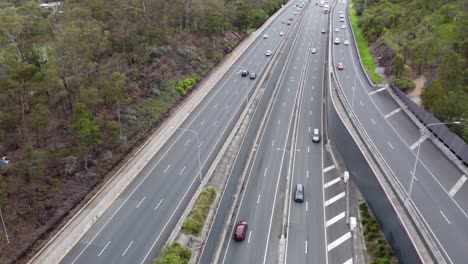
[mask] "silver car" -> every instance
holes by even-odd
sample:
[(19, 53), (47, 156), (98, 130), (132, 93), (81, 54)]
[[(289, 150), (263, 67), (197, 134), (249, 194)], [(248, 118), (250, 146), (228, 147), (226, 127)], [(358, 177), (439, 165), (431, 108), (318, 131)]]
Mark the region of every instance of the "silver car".
[(295, 189), (294, 200), (297, 202), (303, 202), (304, 200), (304, 186), (301, 184), (297, 184)]

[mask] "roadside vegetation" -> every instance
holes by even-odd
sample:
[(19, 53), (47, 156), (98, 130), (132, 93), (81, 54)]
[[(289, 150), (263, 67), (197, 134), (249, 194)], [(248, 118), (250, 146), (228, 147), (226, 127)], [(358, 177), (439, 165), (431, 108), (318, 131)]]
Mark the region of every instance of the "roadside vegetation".
[(356, 14), (356, 9), (355, 11), (354, 7), (349, 9), (349, 14), (351, 21), (356, 40), (358, 47), (359, 52), (362, 59), (361, 62), (362, 62), (367, 73), (373, 83), (381, 83), (383, 79), (380, 75), (375, 72), (375, 68), (374, 57), (370, 49), (369, 48), (367, 40), (364, 37), (358, 24), (358, 18)]
[[(466, 1), (457, 0), (437, 1), (413, 0), (406, 1), (400, 0), (391, 1), (381, 0), (354, 0), (357, 19), (355, 18), (365, 40), (371, 44), (375, 56), (382, 56), (380, 62), (385, 66), (387, 75), (391, 77), (402, 90), (410, 91), (416, 87), (410, 83), (420, 76), (425, 77), (424, 89), (421, 95), (422, 106), (443, 122), (450, 122), (460, 120), (468, 120), (468, 57), (468, 33), (467, 29), (468, 17), (466, 10)], [(468, 142), (468, 130), (466, 125), (448, 126), (451, 130)]]
[(201, 192), (199, 197), (192, 211), (189, 216), (184, 222), (182, 226), (182, 231), (186, 234), (199, 235), (203, 228), (205, 220), (209, 213), (211, 206), (214, 201), (216, 197), (216, 192), (215, 188), (210, 186), (206, 188)]
[(100, 187), (106, 179), (106, 174), (122, 161), (128, 153), (142, 142), (198, 84), (200, 80), (244, 38), (248, 29), (257, 28), (273, 13), (280, 8), (284, 0), (253, 0), (249, 1), (197, 0), (154, 1), (142, 0), (64, 0), (56, 13), (40, 7), (36, 0), (0, 1), (0, 154), (11, 162), (5, 167), (0, 167), (0, 206), (12, 244), (7, 244), (2, 231), (0, 238), (0, 263), (27, 258), (37, 241), (36, 247), (48, 239), (47, 235), (62, 224), (91, 196), (90, 191)]
[(380, 227), (377, 222), (375, 218), (371, 213), (365, 202), (359, 205), (359, 209), (361, 218), (361, 222), (363, 229), (363, 233), (365, 241), (367, 252), (370, 258), (370, 263), (375, 264), (395, 264), (399, 263), (397, 259), (394, 255), (392, 250), (385, 238), (384, 234), (381, 232)]
[(153, 264), (186, 264), (188, 263), (190, 259), (192, 254), (189, 248), (183, 246), (176, 242), (175, 242), (170, 245), (165, 246), (162, 251), (161, 253), (161, 257), (153, 260)]

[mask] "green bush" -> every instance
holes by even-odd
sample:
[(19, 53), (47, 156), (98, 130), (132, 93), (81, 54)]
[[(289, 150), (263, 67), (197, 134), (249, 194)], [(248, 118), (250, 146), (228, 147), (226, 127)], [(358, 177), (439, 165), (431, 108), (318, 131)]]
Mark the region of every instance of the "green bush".
[(376, 220), (370, 212), (369, 209), (365, 203), (359, 204), (359, 209), (361, 217), (361, 223), (363, 227), (363, 235), (365, 240), (365, 244), (372, 263), (379, 264), (391, 264), (398, 263), (397, 259), (394, 256), (393, 252), (391, 248), (388, 244), (383, 234), (380, 230), (380, 226)]
[(153, 264), (187, 264), (189, 261), (191, 257), (191, 253), (190, 249), (176, 242), (175, 242), (170, 245), (165, 246), (162, 251), (161, 254), (160, 258), (156, 259), (153, 260)]
[(177, 85), (176, 89), (180, 94), (185, 95), (187, 91), (191, 90), (200, 79), (197, 75), (195, 75), (190, 78), (185, 79), (178, 82)]
[(412, 90), (416, 87), (413, 81), (408, 78), (397, 78), (396, 80), (395, 78), (394, 84), (402, 90), (405, 91)]
[(201, 231), (203, 227), (206, 218), (209, 212), (211, 206), (216, 196), (216, 190), (212, 187), (206, 187), (201, 193), (190, 215), (184, 222), (182, 226), (182, 230), (185, 234), (189, 234), (198, 235)]

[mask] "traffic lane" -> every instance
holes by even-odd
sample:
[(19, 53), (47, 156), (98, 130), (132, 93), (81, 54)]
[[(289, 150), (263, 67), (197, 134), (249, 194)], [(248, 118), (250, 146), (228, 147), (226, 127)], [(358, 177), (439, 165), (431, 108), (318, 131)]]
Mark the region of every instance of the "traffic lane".
[[(434, 190), (416, 182), (413, 187), (412, 199), (432, 231), (443, 246), (445, 252), (447, 252), (450, 258), (453, 263), (464, 263), (468, 255), (466, 249), (466, 245), (468, 245), (468, 230), (466, 227), (468, 224), (468, 219), (462, 215), (459, 211), (453, 210), (449, 210), (441, 205), (440, 199), (432, 199), (433, 196), (431, 195)], [(449, 198), (445, 196), (444, 203), (450, 203)]]
[[(366, 112), (368, 116), (373, 115), (377, 115), (373, 118), (363, 118), (361, 122), (368, 125), (366, 129), (369, 135), (375, 135), (379, 139), (377, 143), (374, 139), (374, 144), (386, 143), (388, 145), (383, 147), (381, 151), (388, 163), (392, 163), (395, 167), (391, 166), (404, 188), (408, 188), (411, 177), (411, 172), (413, 169), (416, 158), (416, 154), (410, 151), (409, 146), (402, 140), (398, 133), (388, 133), (389, 129), (397, 130), (389, 125), (382, 116), (378, 117), (379, 113), (366, 111), (357, 116), (363, 116)], [(436, 174), (426, 166), (426, 163), (431, 165), (435, 168), (437, 164), (432, 163), (440, 157), (436, 151), (433, 157), (425, 162), (424, 163), (425, 156), (420, 155), (420, 159), (424, 162), (419, 162), (417, 168), (416, 173), (427, 173), (430, 178), (439, 186), (439, 194), (447, 196), (450, 189), (462, 174), (456, 168), (452, 167), (451, 176), (447, 176), (447, 171), (440, 170), (440, 174)], [(404, 166), (398, 161), (402, 159), (409, 165)], [(395, 155), (394, 150), (400, 150), (399, 155)], [(430, 146), (431, 142), (426, 142), (422, 144)], [(459, 210), (463, 210), (463, 206), (457, 205)], [(443, 159), (438, 159), (439, 163), (443, 161)], [(442, 169), (443, 168), (447, 167), (441, 164)], [(444, 175), (446, 177), (440, 177), (439, 175)], [(377, 126), (375, 122), (380, 122)], [(466, 215), (466, 211), (462, 212)], [(369, 119), (373, 124), (370, 124)], [(401, 156), (403, 152), (405, 155)], [(384, 129), (381, 129), (383, 125)]]
[[(292, 181), (290, 199), (291, 206), (288, 236), (288, 246), (287, 261), (290, 263), (326, 263), (326, 258), (323, 207), (323, 194), (321, 173), (322, 169), (321, 160), (321, 144), (312, 143), (312, 133), (314, 128), (319, 128), (322, 132), (321, 123), (321, 89), (306, 89), (309, 87), (321, 87), (321, 81), (314, 80), (309, 77), (304, 84), (304, 97), (302, 103), (301, 114), (299, 123), (296, 156), (294, 167), (294, 173)], [(294, 200), (294, 194), (295, 186), (299, 183), (303, 184), (305, 189), (305, 199), (304, 203), (296, 203)], [(317, 212), (323, 213), (314, 217), (308, 216)], [(315, 71), (311, 66), (308, 71)], [(303, 231), (308, 229), (308, 233)]]
[[(275, 147), (275, 143), (273, 138), (271, 145), (273, 146), (271, 147)], [(274, 113), (275, 111), (274, 109), (273, 112), (272, 117), (273, 116), (278, 116), (278, 115)], [(288, 87), (288, 93), (291, 91), (289, 90), (294, 90), (289, 88), (291, 87)], [(282, 110), (281, 109), (280, 113), (284, 113), (284, 111)], [(285, 107), (285, 104), (283, 104), (283, 108)], [(279, 119), (277, 124), (279, 125), (279, 121), (280, 121)], [(289, 102), (288, 105), (290, 105)], [(293, 97), (292, 99), (294, 99)]]
[[(284, 94), (285, 103), (283, 104), (277, 100), (274, 104), (272, 112), (265, 129), (265, 133), (262, 137), (257, 153), (261, 153), (255, 157), (252, 172), (249, 177), (248, 186), (245, 190), (243, 197), (247, 197), (247, 199), (242, 198), (241, 205), (235, 222), (248, 216), (251, 227), (255, 226), (256, 231), (251, 242), (261, 248), (267, 240), (266, 234), (270, 230), (264, 230), (268, 227), (264, 221), (269, 221), (273, 205), (274, 198), (272, 197), (274, 188), (277, 183), (278, 173), (283, 153), (274, 150), (279, 147), (285, 148), (286, 135), (288, 128), (282, 129), (278, 122), (278, 117), (282, 117), (283, 122), (289, 121), (292, 113), (295, 97), (291, 96), (297, 92), (297, 87), (289, 87), (287, 83), (285, 87), (280, 87), (279, 97)], [(229, 243), (226, 253), (226, 264), (233, 260), (233, 256), (243, 255), (247, 259), (242, 263), (250, 263), (259, 261), (263, 262), (263, 254), (259, 260), (258, 254), (252, 255), (252, 252), (245, 254), (246, 249), (242, 248), (242, 254), (238, 252), (239, 248), (233, 243)], [(264, 196), (261, 210), (253, 210), (254, 206), (250, 205), (260, 201), (261, 196)], [(236, 262), (243, 262), (239, 257), (234, 257)], [(286, 87), (290, 88), (290, 92), (287, 91)], [(259, 188), (263, 194), (258, 193)], [(257, 249), (257, 252), (261, 251)]]
[[(235, 184), (240, 175), (243, 171), (243, 164), (245, 164), (245, 158), (250, 147), (247, 142), (251, 142), (247, 139), (247, 141), (243, 141), (241, 149), (228, 181), (228, 185), (224, 193), (212, 227), (210, 230), (207, 241), (204, 246), (201, 258), (199, 263), (211, 263), (211, 253), (215, 251), (217, 241), (222, 229), (223, 223), (225, 220), (229, 206), (232, 202)], [(281, 67), (275, 67), (272, 77), (267, 84), (266, 91), (253, 115), (251, 123), (261, 120), (262, 114), (262, 110), (258, 109), (265, 109), (267, 104), (274, 85), (281, 71)], [(254, 138), (256, 126), (249, 126), (246, 137)], [(280, 65), (285, 62), (286, 57), (282, 56), (279, 60)], [(228, 239), (232, 239), (229, 234)], [(289, 46), (293, 43), (288, 44)], [(288, 49), (287, 45), (286, 49)]]
[[(454, 166), (450, 162), (443, 153), (439, 152), (433, 144), (427, 140), (422, 145), (426, 146), (430, 153), (420, 152), (420, 158), (424, 164), (438, 180), (444, 188), (445, 190), (449, 191), (458, 180), (462, 173)], [(419, 140), (419, 136), (417, 132), (417, 127), (409, 119), (405, 114), (400, 111), (389, 116), (386, 119), (396, 132), (401, 141), (409, 148)], [(361, 98), (371, 97), (375, 104), (379, 106), (378, 109), (387, 102), (391, 102), (392, 107), (386, 107), (389, 109), (394, 109), (388, 113), (390, 114), (397, 109), (399, 109), (395, 102), (386, 91), (381, 92), (370, 96), (359, 91), (359, 88), (363, 88), (357, 85), (357, 88), (355, 96), (356, 98), (363, 97)], [(349, 93), (350, 89), (345, 89), (345, 94), (347, 90), (348, 101), (350, 97)], [(385, 110), (382, 110), (382, 116), (385, 117)], [(413, 148), (413, 152), (417, 152), (417, 148)], [(374, 117), (373, 122), (377, 120)], [(370, 101), (369, 103), (374, 103)]]
[[(312, 127), (316, 127), (322, 130), (320, 126), (313, 126), (320, 123), (321, 118), (319, 114), (309, 117), (309, 111), (311, 108), (304, 107), (309, 101), (304, 98), (299, 125), (299, 131), (297, 140), (296, 154), (294, 166), (294, 174), (292, 175), (290, 199), (291, 209), (289, 214), (288, 249), (288, 253), (287, 257), (289, 263), (310, 263), (310, 256), (317, 261), (311, 263), (325, 263), (325, 241), (323, 215), (323, 194), (321, 173), (322, 169), (321, 160), (321, 144), (312, 143)], [(295, 186), (300, 183), (304, 185), (305, 199), (303, 203), (298, 203), (294, 201), (294, 196)], [(308, 212), (321, 212), (322, 214), (312, 218), (308, 217)], [(318, 100), (316, 104), (321, 104)], [(303, 231), (308, 229), (308, 233)]]
[[(420, 139), (420, 133), (418, 132), (418, 128), (413, 121), (412, 121), (401, 108), (396, 108), (392, 111), (396, 111), (397, 109), (401, 109), (397, 112), (386, 118), (387, 122), (397, 130), (404, 143), (412, 150), (414, 151), (416, 146), (417, 146)], [(387, 112), (382, 111), (382, 113), (387, 113)], [(386, 91), (383, 92), (387, 93)]]
[[(292, 113), (292, 109), (287, 109), (294, 105), (295, 96), (290, 96), (297, 91), (297, 87), (290, 85), (291, 81), (287, 82), (285, 79), (286, 83), (281, 83), (280, 92), (277, 98), (283, 98), (290, 99), (289, 102), (285, 100), (281, 106), (281, 100), (276, 100), (273, 110), (266, 129), (266, 136), (262, 140), (258, 152), (261, 153), (262, 146), (267, 145), (271, 142), (271, 147), (273, 150), (279, 146), (276, 145), (278, 142), (282, 142), (278, 145), (283, 148), (285, 147), (286, 133), (287, 129), (282, 132), (283, 135), (269, 135), (269, 133), (276, 133), (283, 130), (273, 128), (273, 130), (267, 129), (271, 126), (279, 126), (281, 119), (276, 120), (274, 117), (282, 116), (280, 115)], [(262, 235), (256, 235), (251, 239), (255, 239), (254, 243), (257, 245), (262, 245), (266, 238), (264, 234), (270, 232), (270, 230), (263, 230), (259, 232), (260, 227), (257, 227), (256, 233), (260, 233)], [(271, 219), (271, 211), (273, 208), (267, 211), (268, 215), (259, 216), (258, 211), (250, 212), (250, 214), (255, 213), (255, 218), (260, 222), (253, 222), (260, 226), (265, 222), (263, 221)], [(276, 161), (270, 166), (277, 165), (273, 170), (273, 174), (276, 174), (281, 164), (277, 164), (282, 158), (282, 153), (281, 155), (268, 160), (267, 162)], [(272, 184), (278, 184), (277, 181), (267, 181), (262, 188), (264, 190), (268, 190), (272, 195)], [(292, 71), (289, 66), (286, 72), (286, 76), (290, 76), (294, 79), (301, 79), (297, 76), (295, 76), (296, 72)], [(254, 170), (258, 172), (252, 175), (257, 175), (262, 173), (263, 168), (258, 168), (256, 160), (254, 162)], [(259, 261), (259, 259), (252, 260), (251, 258), (258, 258), (258, 255), (252, 256), (252, 254), (243, 254), (248, 258), (250, 257), (249, 261)], [(231, 259), (231, 249), (228, 245), (226, 259)], [(242, 216), (245, 205), (241, 205), (238, 215)], [(255, 182), (259, 177), (254, 177), (253, 181)], [(248, 187), (245, 193), (250, 193)], [(290, 118), (282, 118), (287, 120), (290, 121)], [(270, 198), (270, 202), (275, 200)], [(260, 201), (258, 197), (256, 201)], [(285, 97), (280, 95), (285, 94)], [(275, 137), (276, 138), (276, 144), (275, 144)], [(292, 81), (293, 84), (296, 81)], [(269, 208), (266, 205), (265, 208)], [(267, 227), (264, 224), (263, 227)], [(239, 253), (234, 255), (240, 255)], [(261, 155), (262, 159), (263, 155)], [(262, 263), (263, 259), (261, 259)]]
[[(179, 195), (175, 192), (167, 194), (162, 197), (161, 193), (150, 192), (146, 192), (147, 197), (136, 193), (132, 197), (119, 212), (119, 217), (114, 220), (108, 227), (111, 232), (106, 232), (106, 235), (98, 236), (93, 244), (97, 243), (105, 247), (100, 249), (99, 254), (93, 254), (92, 247), (88, 248), (86, 254), (82, 255), (77, 263), (98, 263), (129, 263), (130, 260), (135, 260), (142, 261), (144, 257), (150, 250), (152, 245), (162, 234), (165, 230), (159, 223), (169, 224), (171, 216), (163, 212), (170, 212), (174, 204), (179, 203)], [(183, 191), (196, 180), (189, 181), (172, 173), (167, 173), (168, 177), (174, 178), (178, 179), (174, 186), (181, 186)], [(160, 186), (158, 183), (149, 183), (149, 187)], [(186, 171), (198, 171), (193, 167)], [(176, 223), (178, 219), (172, 219), (172, 224)], [(154, 232), (142, 232), (142, 230), (151, 230)], [(166, 189), (171, 189), (171, 186), (162, 188)], [(145, 261), (150, 262), (151, 258)], [(94, 260), (89, 262), (88, 259)], [(166, 198), (166, 202), (162, 201)], [(124, 242), (128, 240), (128, 243)]]
[[(452, 221), (458, 221), (467, 224), (467, 219), (464, 213), (448, 195), (444, 194), (437, 182), (429, 173), (425, 168), (418, 168), (416, 175), (418, 180), (415, 180), (413, 188), (412, 198), (418, 210), (422, 213), (423, 217), (435, 234), (437, 238), (441, 241), (444, 248), (451, 255), (452, 248), (448, 249), (454, 243), (458, 245), (461, 243), (463, 245), (465, 238), (462, 237), (461, 240), (454, 240), (455, 238), (459, 239), (458, 229), (450, 225), (443, 230), (434, 230), (436, 226), (441, 224), (440, 220), (441, 215), (439, 211), (443, 210), (445, 216)], [(405, 155), (407, 152), (399, 152), (400, 159), (396, 162), (388, 159), (388, 155), (385, 154), (379, 140), (373, 142), (386, 159), (392, 169), (404, 188), (409, 188), (409, 179), (405, 181), (408, 183), (403, 183), (402, 178), (407, 169), (411, 167), (411, 161), (410, 157)], [(428, 191), (424, 192), (419, 192), (419, 199), (415, 200), (415, 194), (420, 187)], [(383, 130), (379, 133), (385, 133)], [(452, 252), (456, 253), (456, 249)], [(373, 137), (371, 133), (371, 138)], [(432, 198), (437, 197), (437, 199)]]

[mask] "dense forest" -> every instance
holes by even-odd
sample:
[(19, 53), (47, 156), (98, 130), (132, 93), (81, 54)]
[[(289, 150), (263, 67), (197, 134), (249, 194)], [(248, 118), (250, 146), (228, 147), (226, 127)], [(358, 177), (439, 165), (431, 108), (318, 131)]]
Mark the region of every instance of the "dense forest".
[(66, 0), (56, 9), (40, 8), (38, 1), (0, 1), (0, 154), (11, 161), (8, 165), (1, 168), (0, 187), (0, 205), (9, 235), (8, 245), (2, 228), (0, 240), (0, 264), (17, 260), (24, 261), (43, 240), (47, 239), (46, 234), (59, 226), (80, 203), (105, 181), (107, 173), (130, 151), (144, 140), (149, 134), (192, 89), (196, 89), (197, 82), (228, 54), (247, 34), (260, 25), (281, 6), (284, 0), (92, 0)]
[[(370, 44), (377, 44), (376, 52), (379, 56), (391, 54), (387, 66), (387, 73), (395, 78), (395, 82), (400, 88), (407, 89), (415, 88), (412, 80), (423, 74), (426, 78), (425, 88), (421, 96), (423, 106), (443, 122), (450, 122), (456, 120), (468, 120), (468, 24), (465, 0), (444, 0), (440, 1), (428, 0), (354, 0), (356, 4), (355, 8), (359, 16), (359, 25)], [(453, 131), (468, 141), (468, 129), (463, 126), (450, 126)]]

